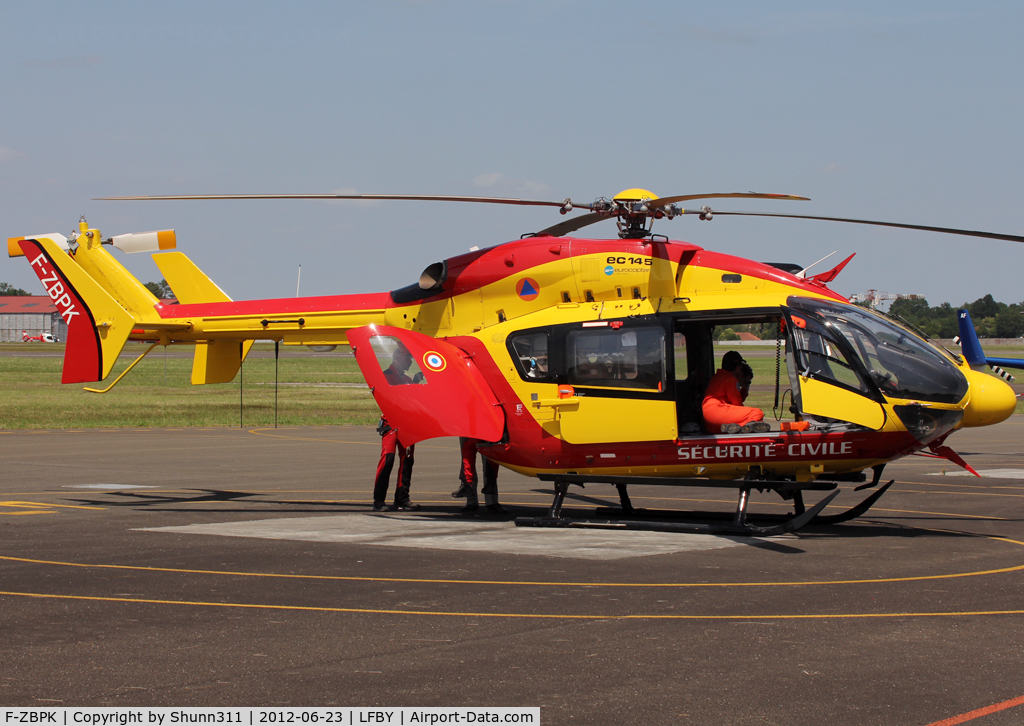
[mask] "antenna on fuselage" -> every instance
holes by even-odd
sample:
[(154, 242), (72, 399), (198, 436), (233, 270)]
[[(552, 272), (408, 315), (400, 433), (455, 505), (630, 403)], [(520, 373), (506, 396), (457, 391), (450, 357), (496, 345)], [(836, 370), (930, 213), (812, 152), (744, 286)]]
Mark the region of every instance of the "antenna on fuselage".
[(806, 273), (813, 267), (819, 264), (830, 257), (834, 255), (838, 251), (835, 251), (802, 269), (800, 272), (796, 273), (796, 276), (800, 278), (806, 278)]

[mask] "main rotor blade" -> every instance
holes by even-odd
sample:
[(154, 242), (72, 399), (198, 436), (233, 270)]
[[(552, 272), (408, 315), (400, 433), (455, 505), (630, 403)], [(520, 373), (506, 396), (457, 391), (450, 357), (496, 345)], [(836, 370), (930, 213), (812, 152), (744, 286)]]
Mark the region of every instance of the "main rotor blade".
[(562, 207), (566, 202), (543, 201), (506, 198), (462, 196), (422, 195), (354, 194), (220, 194), (208, 195), (164, 195), (142, 196), (124, 196), (97, 198), (97, 200), (135, 201), (142, 200), (227, 200), (245, 199), (252, 200), (287, 199), (340, 200), (394, 200), (417, 201), (442, 201), (487, 203), (532, 206), (543, 206)]
[(608, 215), (596, 213), (588, 213), (564, 221), (543, 230), (537, 233), (538, 237), (546, 235), (557, 237), (562, 237), (581, 228), (600, 221), (604, 219), (611, 219), (612, 217)]
[(652, 201), (653, 205), (660, 206), (698, 199), (723, 198), (747, 198), (770, 199), (792, 200), (811, 201), (807, 197), (792, 195), (763, 193), (748, 192), (744, 193), (715, 193), (684, 195), (680, 195), (669, 197), (662, 197)]
[[(941, 227), (887, 222), (869, 220), (777, 213), (742, 212), (736, 211), (720, 211), (714, 210), (713, 216), (751, 216), (785, 218), (840, 222), (926, 231), (1020, 242), (1024, 243), (1024, 236)], [(683, 214), (700, 214), (699, 210), (685, 210)]]

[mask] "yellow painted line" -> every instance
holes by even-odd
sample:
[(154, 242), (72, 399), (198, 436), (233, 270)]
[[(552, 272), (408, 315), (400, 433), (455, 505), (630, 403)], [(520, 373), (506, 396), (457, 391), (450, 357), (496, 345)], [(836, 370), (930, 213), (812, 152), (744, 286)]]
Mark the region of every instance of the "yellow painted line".
[(380, 442), (374, 442), (324, 439), (281, 435), (279, 434), (272, 434), (266, 433), (262, 430), (251, 430), (247, 432), (256, 435), (300, 441), (307, 441), (331, 443), (338, 443), (362, 445), (368, 445), (377, 446)]
[(914, 514), (976, 520), (1013, 521), (1009, 518), (971, 514), (959, 513), (935, 512), (919, 510), (888, 509), (884, 508), (872, 507), (871, 513), (882, 512), (897, 514)]
[[(1024, 490), (1024, 486), (1012, 486), (1006, 485), (984, 486), (965, 484), (930, 482), (917, 482), (913, 485), (944, 487), (970, 488), (975, 489), (1007, 489)], [(974, 481), (977, 479), (971, 476), (967, 481)]]
[[(275, 431), (275, 429), (252, 429), (247, 432), (256, 435), (300, 441), (307, 441), (331, 443), (338, 443), (364, 445), (379, 446), (379, 441), (358, 441), (326, 439), (292, 436), (268, 433), (270, 431)], [(444, 450), (452, 450), (457, 451), (457, 448), (453, 446), (435, 446), (423, 445), (425, 442), (418, 442), (417, 447)]]
[[(994, 492), (974, 492), (958, 491), (956, 492), (941, 492), (945, 495), (962, 496), (977, 496), (1000, 497), (1023, 498), (1024, 494), (1017, 494)], [(925, 491), (909, 489), (900, 489), (900, 493), (907, 493), (922, 494), (931, 496), (935, 496), (937, 493), (933, 491)]]
[(0, 516), (17, 516), (41, 514), (51, 514), (56, 513), (52, 510), (21, 510), (23, 511), (4, 512), (0, 512)]
[(34, 502), (20, 501), (0, 501), (0, 506), (23, 507), (36, 507), (59, 508), (66, 508), (92, 510), (102, 510), (106, 508), (100, 507), (78, 505), (64, 505)]
[(532, 613), (489, 613), (329, 607), (168, 600), (14, 592), (0, 591), (0, 596), (82, 601), (229, 608), (239, 608), (263, 610), (398, 615), (426, 615), (456, 617), (576, 620), (770, 620), (896, 618), (953, 617), (1004, 615), (1023, 615), (1024, 610), (956, 611), (948, 612), (793, 614), (755, 615), (647, 614), (609, 615), (559, 613), (554, 614)]
[[(682, 583), (636, 583), (528, 581), (462, 580), (449, 579), (314, 575), (207, 570), (67, 562), (63, 561), (51, 561), (0, 555), (0, 561), (20, 562), (30, 564), (86, 568), (226, 576), (312, 580), (434, 584), (565, 587), (666, 588), (753, 587), (808, 586), (870, 584), (937, 580), (1000, 574), (1024, 571), (1024, 565), (980, 571), (923, 576), (845, 580), (770, 582)], [(1024, 542), (1002, 537), (988, 536), (984, 538), (1024, 546)], [(932, 530), (945, 533), (963, 534), (945, 530)]]

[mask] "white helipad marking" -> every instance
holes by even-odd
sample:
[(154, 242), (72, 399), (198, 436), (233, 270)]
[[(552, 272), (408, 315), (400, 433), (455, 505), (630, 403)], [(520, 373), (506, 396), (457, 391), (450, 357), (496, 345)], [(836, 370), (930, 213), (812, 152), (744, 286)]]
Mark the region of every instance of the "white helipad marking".
[(678, 533), (601, 530), (518, 528), (511, 522), (432, 521), (415, 516), (385, 516), (362, 514), (349, 514), (318, 517), (266, 519), (254, 521), (148, 528), (139, 531), (145, 531), (355, 544), (528, 555), (594, 560), (611, 560), (698, 550), (715, 549), (739, 545), (744, 539)]
[[(983, 477), (988, 478), (1024, 479), (1024, 469), (977, 469), (978, 473)], [(963, 470), (957, 470), (945, 472), (934, 472), (927, 474), (933, 476), (960, 477), (975, 477), (970, 472)]]
[(127, 489), (150, 488), (159, 488), (154, 485), (132, 485), (110, 484), (83, 484), (81, 485), (63, 485), (63, 488), (90, 489), (115, 490)]

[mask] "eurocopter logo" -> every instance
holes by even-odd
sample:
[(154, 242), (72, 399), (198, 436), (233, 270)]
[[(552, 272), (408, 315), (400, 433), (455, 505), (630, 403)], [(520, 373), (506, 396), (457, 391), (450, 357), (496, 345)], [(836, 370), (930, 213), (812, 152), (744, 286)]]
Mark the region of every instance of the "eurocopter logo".
[(539, 295), (540, 287), (536, 280), (529, 278), (521, 278), (516, 285), (516, 291), (518, 296), (525, 301), (531, 301), (536, 299)]
[(614, 273), (614, 267), (611, 265), (609, 265), (604, 268), (604, 274), (607, 276), (612, 276)]

